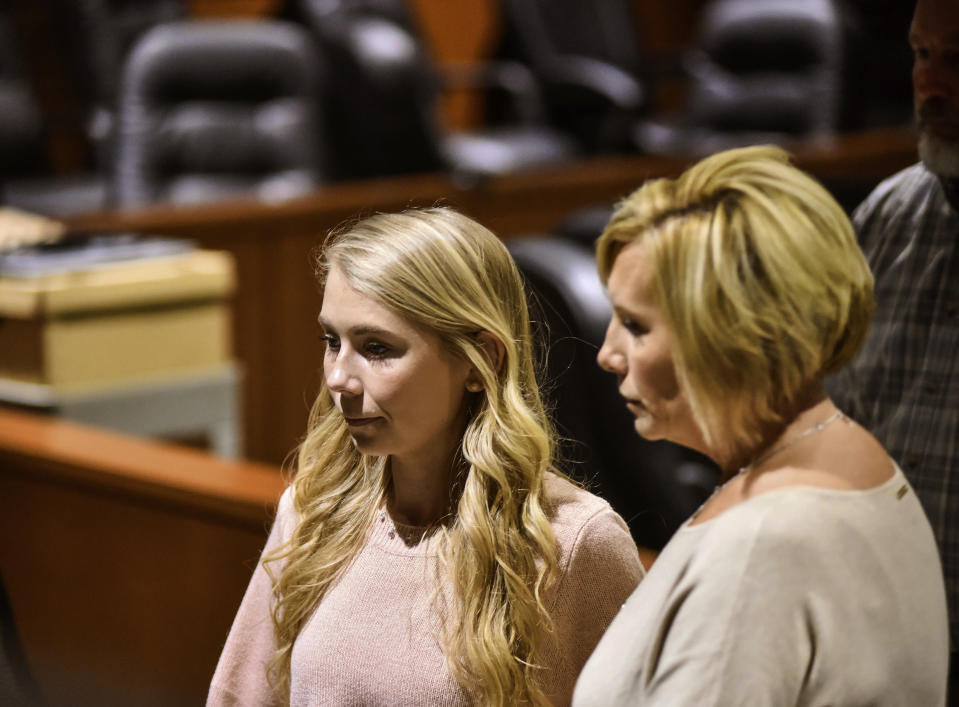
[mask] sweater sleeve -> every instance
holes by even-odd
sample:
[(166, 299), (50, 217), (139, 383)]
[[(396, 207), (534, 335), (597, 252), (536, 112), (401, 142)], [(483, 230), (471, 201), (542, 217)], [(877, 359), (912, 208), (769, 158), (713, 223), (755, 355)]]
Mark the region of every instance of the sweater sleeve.
[[(829, 598), (837, 596), (834, 581), (837, 574), (809, 536), (813, 532), (795, 517), (795, 510), (774, 505), (775, 512), (749, 520), (754, 522), (736, 527), (727, 526), (710, 541), (673, 590), (667, 606), (662, 607), (646, 670), (649, 677), (644, 705), (695, 705), (704, 707), (796, 705), (812, 665), (821, 624), (815, 602), (830, 606)], [(827, 529), (823, 536), (838, 537)]]
[[(266, 678), (266, 666), (276, 648), (271, 615), (272, 589), (273, 583), (263, 564), (263, 558), (288, 540), (293, 530), (294, 520), (291, 492), (289, 488), (281, 497), (275, 522), (234, 620), (212, 680), (206, 703), (209, 707), (244, 705), (272, 705), (277, 703)], [(270, 566), (275, 576), (280, 566)]]
[(552, 613), (555, 631), (546, 663), (552, 672), (544, 685), (553, 705), (565, 705), (570, 703), (576, 679), (599, 640), (625, 601), (638, 585), (645, 573), (639, 558), (638, 551), (625, 523), (618, 514), (605, 505), (582, 525), (572, 543), (567, 562), (558, 583)]

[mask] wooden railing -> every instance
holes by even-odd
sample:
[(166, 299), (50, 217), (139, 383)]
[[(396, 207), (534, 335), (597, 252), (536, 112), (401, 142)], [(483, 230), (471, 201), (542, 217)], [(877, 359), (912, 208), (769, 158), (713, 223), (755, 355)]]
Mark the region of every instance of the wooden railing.
[(0, 565), (27, 660), (42, 694), (50, 705), (201, 705), (225, 637), (265, 539), (270, 520), (284, 483), (280, 469), (257, 464), (225, 461), (194, 450), (120, 436), (62, 421), (0, 409)]

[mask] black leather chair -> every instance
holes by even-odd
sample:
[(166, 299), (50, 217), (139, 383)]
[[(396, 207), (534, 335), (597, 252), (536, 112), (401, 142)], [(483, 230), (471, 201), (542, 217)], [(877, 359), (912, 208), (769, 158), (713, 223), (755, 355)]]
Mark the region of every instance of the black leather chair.
[(842, 21), (833, 0), (714, 0), (703, 9), (696, 47), (687, 56), (688, 83), (686, 106), (675, 119), (640, 122), (634, 134), (634, 142), (641, 151), (653, 154), (688, 154), (701, 155), (736, 146), (763, 143), (787, 143), (793, 140), (828, 137), (837, 131), (839, 120), (843, 46)]
[(187, 14), (187, 0), (49, 0), (51, 8), (57, 13), (56, 37), (72, 89), (83, 113), (85, 132), (93, 148), (95, 167), (105, 173), (112, 167), (113, 157), (116, 103), (122, 70), (129, 52), (143, 34), (158, 24), (185, 19)]
[(553, 232), (558, 236), (576, 242), (593, 252), (595, 244), (614, 212), (616, 206), (612, 203), (601, 203), (580, 208), (568, 213), (562, 221), (553, 227)]
[(296, 16), (310, 27), (328, 64), (334, 67), (324, 105), (332, 177), (346, 179), (443, 170), (470, 182), (483, 177), (567, 161), (574, 155), (574, 142), (537, 119), (539, 104), (535, 83), (520, 65), (492, 64), (458, 72), (459, 78), (479, 87), (505, 89), (518, 104), (518, 120), (472, 132), (448, 132), (441, 124), (439, 110), (444, 81), (425, 48), (413, 15), (402, 0), (300, 0)]
[(43, 114), (37, 102), (22, 57), (21, 46), (8, 16), (0, 9), (0, 203), (49, 216), (57, 217), (100, 209), (103, 204), (103, 181), (96, 175), (76, 175), (62, 177), (54, 176), (47, 153), (47, 139), (48, 117)]
[(43, 169), (44, 164), (38, 164), (43, 153), (43, 143), (42, 118), (26, 75), (11, 24), (0, 14), (0, 179)]
[(594, 257), (589, 247), (557, 236), (516, 238), (507, 243), (531, 291), (531, 310), (546, 372), (544, 386), (559, 431), (566, 439), (561, 449), (567, 473), (586, 482), (590, 488), (606, 498), (626, 520), (638, 545), (659, 550), (685, 519), (694, 512), (713, 489), (719, 473), (707, 458), (668, 442), (649, 442), (636, 435), (632, 418), (618, 392), (616, 377), (600, 369), (595, 359), (611, 315), (610, 305), (598, 276)]
[(208, 21), (177, 22), (158, 25), (142, 36), (128, 57), (119, 92), (117, 143), (113, 190), (117, 206), (132, 207), (158, 202), (193, 204), (240, 197), (255, 198), (272, 202), (300, 196), (323, 181), (317, 109), (321, 67), (309, 35), (301, 27), (281, 21)]
[(631, 2), (620, 0), (501, 0), (504, 30), (500, 55), (520, 61), (528, 66), (542, 87), (549, 123), (574, 136), (587, 151), (603, 151), (631, 149), (631, 126), (648, 108), (648, 63), (644, 57)]
[[(69, 86), (69, 110), (56, 117), (60, 130), (69, 130), (86, 141), (91, 150), (79, 171), (58, 175), (38, 169), (39, 160), (36, 154), (31, 155), (31, 171), (20, 169), (4, 185), (0, 198), (10, 205), (47, 216), (61, 218), (111, 207), (106, 187), (114, 160), (115, 108), (119, 78), (127, 52), (142, 33), (158, 23), (182, 17), (186, 14), (185, 0), (49, 0), (49, 10), (56, 19), (52, 24), (52, 41), (58, 49), (52, 63), (64, 69), (63, 81)], [(0, 115), (15, 115), (6, 103)], [(34, 126), (42, 125), (46, 116), (38, 116)], [(11, 46), (5, 38), (1, 43), (4, 49)], [(21, 152), (31, 142), (21, 141)], [(32, 151), (42, 153), (43, 147)]]

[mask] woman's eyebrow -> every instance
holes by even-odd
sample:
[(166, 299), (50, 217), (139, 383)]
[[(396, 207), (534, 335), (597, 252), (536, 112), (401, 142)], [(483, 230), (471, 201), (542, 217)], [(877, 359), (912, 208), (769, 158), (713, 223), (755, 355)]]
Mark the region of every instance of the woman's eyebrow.
[(384, 328), (373, 325), (358, 325), (349, 329), (348, 333), (359, 336), (372, 334), (375, 335), (388, 335), (392, 332)]
[[(353, 336), (374, 335), (388, 335), (392, 332), (384, 328), (375, 325), (367, 324), (358, 324), (348, 329), (346, 333)], [(319, 324), (325, 329), (329, 331), (336, 331), (336, 328), (329, 324), (321, 315), (317, 319)]]

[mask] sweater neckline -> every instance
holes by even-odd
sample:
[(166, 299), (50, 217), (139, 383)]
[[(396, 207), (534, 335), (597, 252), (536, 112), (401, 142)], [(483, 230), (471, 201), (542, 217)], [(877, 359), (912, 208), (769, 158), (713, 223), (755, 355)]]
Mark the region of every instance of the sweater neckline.
[(717, 516), (701, 522), (692, 523), (699, 512), (694, 513), (680, 526), (679, 530), (688, 533), (711, 527), (718, 520), (739, 508), (762, 501), (761, 499), (773, 498), (786, 494), (794, 494), (824, 498), (840, 499), (867, 498), (884, 494), (894, 487), (898, 496), (907, 485), (905, 477), (897, 463), (893, 462), (894, 471), (890, 478), (876, 485), (861, 489), (841, 489), (810, 485), (792, 485), (767, 491), (742, 501), (728, 508)]
[(412, 556), (432, 556), (438, 554), (438, 539), (440, 535), (439, 530), (436, 526), (426, 526), (408, 525), (394, 521), (383, 505), (375, 515), (369, 535), (370, 544), (392, 554), (398, 554)]

